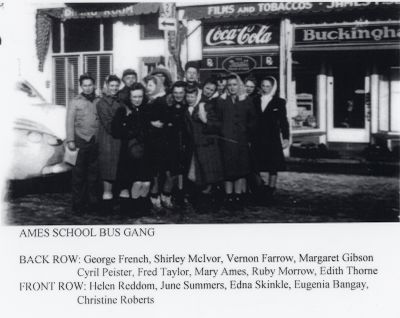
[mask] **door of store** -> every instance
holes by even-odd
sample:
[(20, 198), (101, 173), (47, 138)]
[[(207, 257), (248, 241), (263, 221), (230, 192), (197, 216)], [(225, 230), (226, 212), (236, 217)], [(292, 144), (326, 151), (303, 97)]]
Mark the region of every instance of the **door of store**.
[(355, 62), (350, 64), (346, 63), (337, 64), (332, 66), (332, 75), (328, 77), (327, 97), (328, 107), (328, 130), (327, 132), (328, 142), (368, 143), (370, 140), (370, 77), (366, 73), (366, 67), (363, 65), (359, 65)]

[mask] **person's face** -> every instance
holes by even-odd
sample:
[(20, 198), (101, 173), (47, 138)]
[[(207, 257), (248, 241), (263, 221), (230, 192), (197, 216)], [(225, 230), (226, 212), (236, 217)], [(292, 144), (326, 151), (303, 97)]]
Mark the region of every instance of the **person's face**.
[(166, 79), (165, 75), (161, 73), (158, 73), (154, 75), (159, 78), (160, 78), (162, 83), (164, 84)]
[(92, 94), (94, 91), (94, 84), (92, 80), (90, 79), (86, 79), (82, 81), (81, 88), (83, 93), (87, 95)]
[(139, 89), (138, 90), (134, 90), (130, 92), (130, 100), (133, 105), (137, 107), (138, 107), (142, 104), (143, 100), (143, 90)]
[(185, 91), (183, 87), (174, 87), (173, 92), (172, 92), (174, 100), (177, 102), (182, 102), (185, 96)]
[(153, 80), (149, 80), (146, 86), (147, 93), (151, 95), (151, 94), (155, 93), (156, 89), (156, 84)]
[(273, 86), (272, 82), (268, 80), (263, 80), (261, 84), (261, 88), (263, 93), (266, 94), (270, 94), (272, 92)]
[(212, 83), (207, 83), (203, 88), (203, 95), (208, 98), (211, 98), (214, 94), (216, 90), (216, 85)]
[(248, 95), (252, 94), (255, 90), (255, 83), (249, 80), (245, 83), (246, 92)]
[(137, 79), (135, 75), (134, 74), (130, 74), (128, 75), (127, 75), (123, 78), (124, 84), (128, 87), (132, 86), (135, 82), (136, 84)]
[(237, 79), (229, 79), (227, 85), (228, 92), (232, 95), (237, 95), (239, 87)]
[(226, 80), (220, 80), (222, 81), (218, 81), (217, 89), (219, 94), (223, 94), (224, 91), (226, 86)]
[(107, 86), (108, 86), (108, 90), (111, 95), (116, 95), (118, 93), (120, 84), (118, 81), (113, 81), (109, 82)]
[(196, 82), (198, 79), (198, 74), (197, 69), (193, 68), (194, 67), (189, 67), (185, 73), (185, 77), (187, 82)]
[(190, 106), (194, 106), (196, 102), (197, 98), (197, 94), (195, 93), (190, 93), (186, 94), (186, 100), (188, 105)]

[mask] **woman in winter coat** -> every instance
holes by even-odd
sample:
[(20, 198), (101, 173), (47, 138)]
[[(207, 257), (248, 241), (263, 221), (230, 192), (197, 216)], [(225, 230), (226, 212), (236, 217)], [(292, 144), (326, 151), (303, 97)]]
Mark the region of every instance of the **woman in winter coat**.
[(186, 99), (188, 106), (186, 113), (186, 119), (189, 135), (191, 139), (192, 149), (192, 153), (190, 166), (188, 174), (188, 179), (203, 189), (203, 194), (208, 194), (211, 189), (211, 185), (223, 180), (223, 171), (221, 159), (221, 155), (217, 136), (220, 130), (220, 125), (213, 104), (206, 102), (198, 102), (198, 89), (194, 87), (188, 87), (186, 90)]
[(286, 109), (286, 101), (276, 96), (277, 82), (274, 77), (265, 77), (261, 82), (261, 96), (256, 97), (253, 101), (257, 116), (257, 123), (252, 144), (252, 149), (254, 156), (256, 169), (259, 173), (262, 181), (262, 187), (260, 190), (260, 197), (271, 199), (276, 187), (278, 171), (284, 170), (285, 168), (283, 149), (289, 147), (289, 126)]
[(146, 148), (145, 141), (147, 129), (147, 123), (145, 118), (143, 109), (146, 103), (145, 96), (145, 88), (141, 83), (136, 83), (131, 86), (129, 94), (129, 102), (125, 102), (116, 112), (112, 122), (112, 132), (114, 136), (121, 139), (121, 147), (119, 164), (118, 169), (118, 179), (121, 190), (120, 193), (121, 208), (125, 213), (129, 210), (134, 210), (137, 215), (144, 211), (147, 206), (147, 202), (146, 198), (149, 192), (151, 177), (150, 169), (146, 155)]
[(120, 149), (120, 139), (112, 137), (112, 120), (117, 110), (121, 105), (117, 95), (120, 84), (120, 79), (114, 75), (110, 75), (106, 80), (104, 95), (97, 104), (97, 111), (99, 118), (98, 143), (99, 151), (99, 159), (100, 175), (103, 182), (103, 193), (102, 198), (107, 209), (111, 208), (111, 204), (113, 197), (113, 185), (116, 180)]
[(227, 93), (221, 96), (217, 102), (217, 111), (222, 124), (221, 131), (221, 146), (223, 161), (225, 180), (225, 184), (226, 202), (229, 207), (238, 203), (242, 203), (243, 195), (246, 191), (246, 177), (251, 173), (250, 147), (249, 149), (250, 137), (255, 125), (255, 119), (254, 106), (245, 93), (243, 83), (236, 74), (232, 74), (227, 77)]
[[(151, 203), (156, 210), (160, 210), (163, 205), (168, 208), (172, 207), (172, 202), (171, 195), (172, 185), (166, 183), (171, 181), (172, 183), (170, 174), (166, 176), (167, 169), (165, 155), (168, 151), (165, 124), (167, 120), (167, 98), (161, 79), (156, 76), (152, 75), (145, 78), (148, 101), (144, 109), (148, 124), (147, 147), (147, 152), (149, 163), (151, 167), (153, 179), (153, 183), (150, 192)], [(167, 182), (161, 185), (161, 182), (164, 178)]]

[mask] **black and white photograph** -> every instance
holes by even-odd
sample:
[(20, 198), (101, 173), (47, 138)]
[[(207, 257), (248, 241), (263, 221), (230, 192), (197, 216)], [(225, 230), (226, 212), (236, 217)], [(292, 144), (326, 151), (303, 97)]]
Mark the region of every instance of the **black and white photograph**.
[(400, 147), (400, 2), (226, 1), (137, 2), (117, 1), (0, 0), (0, 62), (2, 110), (0, 125), (2, 139), (0, 173), (2, 197), (0, 204), (0, 297), (4, 302), (0, 309), (3, 317), (138, 317), (211, 318), (262, 317), (351, 318), (400, 318), (399, 295)]
[(351, 3), (313, 2), (191, 4), (183, 3), (78, 3), (32, 3), (26, 17), (32, 24), (26, 24), (27, 51), (18, 56), (18, 79), (15, 84), (12, 103), (17, 113), (13, 126), (12, 162), (7, 179), (5, 222), (10, 225), (115, 224), (290, 223), (339, 222), (399, 222), (399, 151), (400, 123), (399, 4), (380, 2)]

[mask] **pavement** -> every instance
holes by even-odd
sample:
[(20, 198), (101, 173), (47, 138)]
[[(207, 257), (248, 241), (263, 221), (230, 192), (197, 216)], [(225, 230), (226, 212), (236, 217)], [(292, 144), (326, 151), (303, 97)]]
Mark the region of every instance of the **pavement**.
[(10, 225), (68, 225), (127, 224), (199, 224), (222, 223), (310, 223), (333, 222), (399, 222), (399, 181), (397, 177), (363, 175), (298, 172), (287, 171), (279, 174), (278, 187), (274, 203), (268, 207), (250, 206), (233, 211), (222, 208), (200, 214), (189, 204), (185, 209), (175, 210), (167, 210), (162, 214), (153, 212), (150, 216), (137, 218), (120, 214), (117, 210), (104, 216), (97, 212), (81, 215), (73, 214), (70, 207), (71, 199), (68, 184), (68, 177), (58, 177), (54, 180), (40, 180), (30, 181), (26, 184), (13, 184), (10, 188), (7, 198), (7, 212), (5, 216), (6, 222)]

